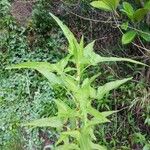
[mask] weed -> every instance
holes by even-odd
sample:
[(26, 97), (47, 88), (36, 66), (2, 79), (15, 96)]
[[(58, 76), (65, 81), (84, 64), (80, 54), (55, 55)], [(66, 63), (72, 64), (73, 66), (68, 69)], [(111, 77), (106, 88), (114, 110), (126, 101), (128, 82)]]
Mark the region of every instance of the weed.
[[(84, 78), (84, 71), (90, 66), (94, 66), (100, 63), (112, 61), (125, 61), (138, 64), (145, 65), (141, 63), (130, 59), (125, 58), (107, 57), (102, 57), (93, 51), (94, 41), (90, 43), (85, 47), (84, 44), (84, 38), (82, 37), (79, 43), (77, 40), (67, 26), (66, 26), (55, 16), (52, 13), (51, 15), (62, 29), (68, 41), (69, 45), (68, 50), (69, 54), (67, 56), (56, 63), (51, 64), (47, 62), (26, 62), (8, 67), (6, 69), (18, 69), (25, 68), (34, 69), (38, 71), (46, 77), (53, 87), (58, 86), (62, 88), (66, 91), (66, 99), (59, 97), (55, 101), (58, 110), (57, 115), (47, 118), (43, 118), (32, 121), (28, 123), (24, 123), (23, 126), (42, 127), (51, 127), (56, 129), (60, 136), (55, 144), (54, 149), (80, 149), (84, 150), (99, 149), (106, 149), (106, 147), (95, 143), (97, 140), (94, 134), (94, 127), (100, 124), (111, 122), (106, 118), (117, 111), (109, 111), (99, 112), (92, 106), (93, 100), (102, 100), (107, 93), (121, 85), (126, 82), (133, 78), (128, 78), (120, 80), (109, 82), (97, 88), (95, 88), (92, 84), (95, 79), (101, 74), (95, 74), (89, 78)], [(69, 104), (64, 101), (71, 102), (71, 105), (67, 105)]]

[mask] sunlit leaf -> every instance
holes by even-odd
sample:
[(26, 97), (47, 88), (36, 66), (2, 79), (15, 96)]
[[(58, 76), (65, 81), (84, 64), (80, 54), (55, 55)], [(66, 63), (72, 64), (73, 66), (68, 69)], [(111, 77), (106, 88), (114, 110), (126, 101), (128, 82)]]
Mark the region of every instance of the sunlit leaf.
[(72, 109), (64, 102), (61, 100), (55, 100), (56, 106), (57, 104), (58, 112), (58, 116), (61, 117), (66, 118), (75, 117), (77, 114), (77, 112), (76, 112)]
[(79, 140), (81, 135), (80, 136), (80, 132), (76, 130), (74, 130), (70, 131), (62, 132), (63, 136), (64, 135), (70, 136), (77, 139), (78, 140)]
[(123, 2), (123, 10), (121, 11), (125, 12), (128, 17), (132, 20), (133, 18), (134, 10), (131, 4), (127, 2)]
[(91, 119), (92, 120), (88, 122), (87, 126), (88, 128), (99, 124), (102, 124), (110, 122), (110, 120), (106, 118), (101, 119), (94, 117), (95, 118)]
[(99, 87), (97, 93), (97, 99), (102, 99), (103, 98), (105, 94), (109, 93), (110, 91), (119, 87), (119, 86), (132, 79), (133, 78), (125, 78), (127, 79), (112, 81), (113, 82), (109, 82), (104, 85)]
[(123, 61), (133, 63), (143, 65), (147, 65), (145, 64), (131, 59), (125, 58), (109, 57), (104, 57), (97, 55), (95, 58), (95, 62), (96, 64), (102, 62), (118, 62)]
[(56, 146), (62, 143), (63, 141), (65, 145), (66, 144), (69, 144), (69, 137), (66, 135), (60, 134), (60, 138), (59, 136), (58, 140), (55, 144)]
[(101, 9), (107, 11), (114, 11), (117, 7), (119, 4), (120, 0), (103, 0), (99, 1), (94, 1), (90, 3), (93, 7)]
[(136, 34), (136, 31), (130, 30), (132, 31), (129, 31), (124, 34), (123, 33), (122, 40), (122, 44), (128, 44), (132, 42), (136, 36), (137, 32)]
[(90, 134), (90, 129), (92, 128), (87, 127), (89, 128), (82, 128), (81, 130), (81, 134), (79, 142), (80, 144), (80, 149), (85, 150), (91, 150), (91, 144), (90, 146), (91, 138), (89, 132)]
[(38, 71), (48, 79), (50, 83), (55, 84), (61, 84), (61, 82), (60, 78), (53, 73), (51, 72), (53, 72), (57, 69), (56, 68), (55, 64), (51, 64), (46, 62), (23, 62), (25, 63), (15, 64), (17, 65), (12, 65), (6, 68), (7, 69), (22, 69), (20, 68), (34, 69)]
[(112, 111), (100, 112), (98, 111), (94, 108), (90, 106), (88, 109), (89, 114), (90, 114), (96, 118), (104, 122), (106, 121), (107, 123), (108, 121), (106, 117), (116, 112), (117, 111)]
[(123, 61), (137, 64), (144, 65), (146, 64), (130, 59), (126, 58), (109, 57), (103, 57), (95, 53), (93, 49), (95, 41), (94, 41), (90, 43), (84, 48), (84, 57), (86, 57), (86, 60), (87, 58), (89, 64), (91, 65), (95, 65), (102, 62), (114, 62)]
[(64, 70), (68, 63), (71, 56), (69, 55), (66, 56), (66, 57), (62, 59), (57, 63), (55, 64), (56, 66), (56, 72), (60, 73), (58, 74), (63, 74)]
[(97, 138), (96, 137), (94, 134), (94, 128), (90, 128), (89, 132), (91, 139), (96, 141)]
[(107, 117), (117, 112), (118, 111), (105, 111), (101, 112), (102, 113), (100, 114), (104, 116)]
[(73, 92), (76, 92), (78, 89), (78, 83), (72, 76), (65, 74), (67, 75), (63, 75), (62, 78), (63, 82), (67, 89)]
[(104, 2), (102, 1), (94, 1), (90, 3), (93, 7), (101, 9), (107, 11), (112, 11), (112, 8)]
[(77, 41), (75, 37), (68, 27), (64, 24), (63, 23), (60, 19), (51, 13), (50, 14), (58, 24), (62, 30), (69, 43), (69, 48), (70, 46), (69, 51), (72, 55), (73, 53), (74, 47), (74, 43), (77, 43)]
[(120, 0), (101, 0), (108, 5), (112, 10), (116, 10), (117, 6), (118, 7)]

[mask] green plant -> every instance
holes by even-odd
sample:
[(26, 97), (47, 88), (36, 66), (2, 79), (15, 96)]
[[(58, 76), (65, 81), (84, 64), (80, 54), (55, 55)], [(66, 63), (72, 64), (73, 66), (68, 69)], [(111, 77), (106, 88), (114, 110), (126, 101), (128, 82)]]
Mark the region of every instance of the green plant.
[[(120, 0), (100, 0), (96, 1), (90, 2), (93, 7), (101, 9), (106, 11), (113, 12), (114, 16), (113, 16), (117, 26), (120, 30), (124, 30), (122, 31), (121, 31), (123, 35), (122, 36), (122, 44), (128, 44), (132, 42), (137, 36), (148, 42), (150, 41), (150, 33), (148, 27), (149, 29), (149, 21), (148, 23), (146, 18), (145, 20), (145, 16), (149, 17), (150, 5), (150, 1), (148, 0), (144, 3), (142, 3), (142, 6), (138, 6), (136, 9), (136, 5), (139, 5), (139, 2), (134, 2), (134, 8), (131, 3), (132, 2), (122, 2), (121, 4)], [(117, 18), (122, 19), (122, 15), (126, 15), (126, 18), (124, 19), (122, 25), (121, 23), (119, 24), (117, 20)], [(119, 12), (118, 13), (117, 8), (119, 8)], [(144, 24), (144, 29), (143, 27)], [(125, 30), (125, 34), (124, 32)]]
[(135, 133), (132, 138), (133, 138), (133, 142), (136, 143), (140, 143), (142, 146), (143, 147), (142, 150), (149, 150), (150, 148), (150, 141), (148, 141), (146, 140), (146, 136), (140, 133)]
[(68, 41), (69, 45), (68, 50), (69, 54), (58, 62), (51, 64), (47, 62), (26, 62), (8, 67), (6, 69), (19, 69), (23, 68), (34, 69), (38, 71), (46, 77), (54, 88), (58, 86), (62, 88), (66, 91), (66, 98), (59, 98), (55, 100), (56, 105), (58, 110), (57, 115), (49, 118), (43, 118), (29, 122), (30, 123), (24, 123), (23, 126), (40, 127), (51, 127), (56, 129), (60, 136), (58, 140), (55, 144), (54, 149), (79, 149), (83, 150), (100, 149), (107, 149), (103, 146), (96, 144), (97, 140), (94, 134), (94, 127), (99, 124), (110, 122), (107, 117), (117, 111), (108, 111), (100, 112), (95, 109), (92, 104), (94, 100), (101, 100), (108, 93), (112, 90), (116, 88), (126, 82), (133, 78), (128, 78), (121, 80), (112, 81), (105, 84), (96, 88), (93, 85), (93, 81), (101, 74), (99, 73), (94, 75), (94, 76), (87, 78), (84, 77), (85, 70), (91, 66), (97, 65), (98, 63), (120, 61), (125, 61), (139, 64), (143, 65), (144, 64), (130, 59), (125, 58), (107, 57), (102, 57), (94, 52), (93, 48), (94, 44), (94, 41), (90, 43), (86, 46), (84, 46), (84, 38), (81, 39), (79, 43), (71, 31), (55, 16), (52, 13), (51, 15), (62, 29)]

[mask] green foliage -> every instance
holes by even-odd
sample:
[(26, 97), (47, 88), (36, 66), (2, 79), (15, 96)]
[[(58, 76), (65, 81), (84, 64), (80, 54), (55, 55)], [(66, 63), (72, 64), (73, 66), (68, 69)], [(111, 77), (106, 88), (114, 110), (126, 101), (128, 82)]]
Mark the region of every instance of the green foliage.
[[(93, 101), (96, 100), (103, 99), (105, 95), (114, 89), (133, 78), (128, 78), (107, 83), (104, 85), (97, 88), (92, 85), (92, 82), (96, 79), (97, 75), (90, 78), (84, 78), (84, 72), (89, 66), (93, 66), (103, 62), (112, 61), (125, 61), (144, 65), (139, 62), (124, 58), (108, 57), (102, 57), (95, 53), (93, 49), (94, 42), (91, 43), (84, 47), (84, 41), (83, 36), (79, 42), (77, 40), (73, 34), (66, 25), (65, 25), (55, 16), (52, 13), (51, 15), (54, 19), (62, 29), (68, 41), (69, 45), (68, 50), (69, 54), (67, 56), (56, 63), (38, 62), (25, 62), (20, 64), (8, 66), (7, 69), (16, 69), (25, 68), (34, 69), (38, 71), (45, 76), (53, 87), (58, 86), (62, 88), (66, 91), (66, 103), (63, 98), (59, 97), (55, 101), (57, 106), (58, 112), (54, 117), (48, 118), (43, 118), (29, 122), (23, 125), (37, 127), (56, 127), (60, 135), (58, 140), (55, 144), (54, 149), (65, 149), (70, 147), (72, 149), (80, 149), (84, 150), (99, 149), (106, 150), (105, 146), (102, 146), (98, 144), (95, 144), (96, 138), (94, 135), (94, 127), (100, 124), (110, 122), (107, 117), (116, 111), (110, 111), (100, 112), (95, 109), (92, 105)], [(68, 106), (68, 102), (72, 102), (72, 106)]]
[[(43, 147), (42, 143), (44, 138), (39, 138), (39, 130), (35, 129), (25, 129), (25, 127), (20, 127), (21, 122), (26, 122), (33, 119), (38, 118), (45, 117), (49, 117), (55, 114), (57, 110), (53, 100), (55, 94), (60, 95), (63, 97), (63, 93), (62, 89), (57, 89), (54, 94), (53, 89), (49, 86), (49, 82), (45, 82), (44, 78), (31, 72), (26, 71), (24, 75), (22, 75), (22, 72), (15, 72), (11, 71), (9, 72), (4, 69), (7, 66), (13, 63), (18, 63), (31, 60), (34, 61), (51, 61), (55, 62), (63, 56), (65, 52), (62, 54), (63, 48), (63, 44), (64, 42), (61, 37), (62, 33), (60, 32), (56, 35), (53, 31), (51, 36), (45, 37), (41, 32), (45, 31), (45, 28), (40, 30), (39, 28), (33, 25), (36, 35), (34, 38), (36, 42), (33, 45), (33, 49), (29, 46), (28, 39), (28, 34), (29, 30), (28, 27), (22, 27), (18, 24), (14, 20), (10, 13), (10, 3), (5, 0), (0, 2), (0, 40), (0, 111), (1, 115), (0, 122), (0, 149), (4, 150), (8, 150), (10, 149), (14, 150), (23, 149), (42, 149)], [(47, 133), (46, 129), (42, 130), (49, 135), (48, 139), (53, 138), (57, 135), (53, 134), (53, 130)], [(59, 50), (54, 52), (53, 49)], [(60, 94), (57, 94), (58, 90)]]
[(43, 33), (41, 34), (46, 34), (48, 30), (49, 31), (50, 31), (54, 25), (54, 24), (53, 20), (49, 17), (46, 15), (49, 13), (49, 9), (51, 9), (51, 1), (45, 0), (39, 0), (38, 3), (36, 3), (32, 12), (32, 21), (31, 19), (28, 23), (28, 26), (34, 30), (36, 29), (36, 32)]
[(131, 43), (134, 39), (136, 35), (136, 32), (134, 31), (129, 31), (125, 33), (122, 37), (122, 43), (125, 44)]
[[(150, 2), (149, 0), (145, 3), (143, 7), (135, 9), (135, 7), (133, 7), (131, 3), (127, 2), (122, 2), (122, 4), (120, 4), (118, 0), (114, 0), (108, 1), (110, 0), (103, 1), (105, 0), (98, 0), (100, 1), (95, 1), (91, 2), (91, 5), (96, 8), (102, 9), (106, 11), (115, 12), (114, 14), (116, 17), (116, 18), (120, 17), (123, 20), (121, 17), (122, 15), (126, 15), (127, 17), (125, 21), (126, 22), (119, 25), (118, 24), (116, 25), (120, 27), (119, 28), (124, 30), (127, 32), (123, 33), (122, 40), (122, 44), (128, 44), (132, 42), (135, 39), (136, 35), (137, 35), (143, 39), (144, 40), (148, 42), (150, 41), (150, 34), (148, 28), (149, 28), (149, 24), (147, 24), (145, 17), (146, 16), (148, 17), (150, 9)], [(122, 8), (120, 9), (119, 10), (119, 14), (118, 16), (117, 8)], [(145, 28), (141, 27), (143, 26), (144, 23)], [(138, 3), (140, 3), (139, 1)], [(146, 31), (145, 29), (146, 27)]]
[(91, 2), (91, 5), (94, 7), (105, 10), (106, 11), (115, 11), (116, 9), (119, 4), (120, 0), (98, 0), (100, 1), (95, 1)]
[(133, 140), (135, 143), (139, 143), (143, 146), (143, 150), (149, 150), (150, 148), (150, 141), (146, 141), (146, 139), (145, 135), (144, 135), (140, 133), (135, 133), (133, 136)]

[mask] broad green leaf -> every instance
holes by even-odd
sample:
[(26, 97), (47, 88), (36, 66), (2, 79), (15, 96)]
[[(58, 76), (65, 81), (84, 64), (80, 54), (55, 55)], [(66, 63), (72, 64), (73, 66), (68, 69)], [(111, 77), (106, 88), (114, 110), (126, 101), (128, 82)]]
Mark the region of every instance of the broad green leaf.
[(94, 1), (90, 3), (93, 7), (107, 11), (112, 11), (112, 8), (104, 2), (102, 1)]
[(136, 10), (133, 16), (133, 19), (138, 22), (142, 21), (145, 16), (149, 11), (150, 10), (143, 8), (139, 8), (141, 9)]
[(128, 17), (132, 20), (133, 18), (134, 10), (131, 4), (127, 2), (123, 2), (123, 10), (121, 11), (125, 12)]
[(130, 31), (129, 31), (124, 34), (123, 33), (122, 40), (122, 44), (127, 44), (131, 43), (134, 39), (137, 33), (135, 33), (137, 32), (132, 30)]
[(113, 82), (109, 82), (104, 85), (99, 87), (97, 93), (97, 99), (102, 99), (103, 98), (105, 94), (109, 93), (110, 91), (119, 87), (119, 86), (132, 79), (133, 78), (125, 78), (127, 79), (112, 81)]
[(150, 32), (143, 31), (146, 33), (139, 33), (140, 35), (145, 41), (150, 42)]
[(70, 54), (73, 54), (74, 47), (74, 43), (78, 43), (75, 37), (68, 27), (64, 24), (63, 23), (60, 19), (51, 13), (50, 14), (60, 27), (62, 30), (69, 43), (69, 50)]
[(91, 2), (91, 4), (93, 7), (101, 9), (107, 11), (114, 11), (117, 7), (119, 4), (120, 0), (102, 0), (100, 1), (95, 1)]
[(56, 68), (55, 64), (50, 64), (46, 62), (23, 62), (25, 63), (15, 64), (17, 65), (12, 65), (6, 68), (7, 69), (22, 69), (20, 68), (34, 69), (38, 71), (48, 79), (51, 84), (61, 84), (61, 82), (60, 78), (53, 73), (51, 72), (53, 72), (57, 69)]
[(32, 121), (28, 123), (22, 124), (24, 126), (41, 127), (49, 127), (58, 128), (63, 126), (62, 121), (57, 117), (53, 117), (49, 118), (43, 118)]

